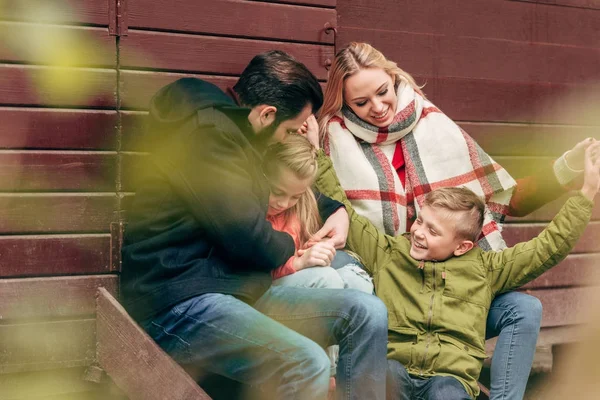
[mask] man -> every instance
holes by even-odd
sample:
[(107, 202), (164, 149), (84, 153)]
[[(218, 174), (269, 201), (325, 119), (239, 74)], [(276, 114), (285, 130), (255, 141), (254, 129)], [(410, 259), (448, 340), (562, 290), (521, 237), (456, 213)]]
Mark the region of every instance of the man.
[[(388, 311), (376, 297), (349, 290), (336, 290), (271, 287), (270, 271), (284, 264), (295, 253), (294, 243), (289, 235), (274, 230), (266, 220), (269, 186), (261, 170), (261, 154), (269, 142), (284, 140), (287, 133), (297, 131), (305, 120), (322, 105), (322, 93), (319, 83), (306, 67), (283, 52), (273, 51), (256, 56), (243, 72), (234, 89), (241, 107), (214, 85), (194, 78), (181, 79), (161, 89), (152, 100), (147, 134), (143, 139), (152, 156), (138, 190), (125, 237), (123, 252), (122, 293), (127, 310), (177, 362), (261, 388), (261, 398), (288, 399), (326, 399), (328, 390), (330, 363), (322, 347), (334, 344), (340, 345), (337, 375), (337, 399), (384, 399)], [(325, 225), (316, 236), (327, 237), (339, 248), (344, 246), (349, 218), (344, 208), (330, 199), (320, 198)]]

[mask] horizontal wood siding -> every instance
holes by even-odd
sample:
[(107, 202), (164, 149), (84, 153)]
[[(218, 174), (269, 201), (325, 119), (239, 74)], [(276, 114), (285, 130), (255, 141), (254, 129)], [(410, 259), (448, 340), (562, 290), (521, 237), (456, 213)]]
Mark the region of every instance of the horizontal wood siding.
[(108, 1), (88, 0), (65, 0), (25, 1), (10, 0), (0, 2), (0, 170), (0, 386), (0, 399), (114, 399), (105, 385), (83, 381), (85, 368), (96, 361), (95, 293), (99, 287), (105, 287), (118, 296), (118, 267), (113, 260), (113, 242), (110, 232), (111, 222), (119, 220), (119, 137), (117, 53), (116, 38), (108, 34)]

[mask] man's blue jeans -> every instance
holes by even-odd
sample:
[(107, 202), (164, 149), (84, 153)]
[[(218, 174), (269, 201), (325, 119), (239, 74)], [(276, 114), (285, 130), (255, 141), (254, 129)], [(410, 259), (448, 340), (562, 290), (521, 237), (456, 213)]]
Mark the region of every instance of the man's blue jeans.
[(180, 364), (193, 366), (261, 389), (265, 399), (327, 399), (330, 362), (323, 348), (333, 344), (340, 344), (340, 354), (337, 370), (336, 399), (385, 399), (387, 326), (387, 310), (381, 301), (374, 296), (353, 290), (311, 289), (288, 287), (272, 287), (252, 307), (229, 295), (213, 293), (201, 295), (185, 301), (142, 324), (154, 340)]

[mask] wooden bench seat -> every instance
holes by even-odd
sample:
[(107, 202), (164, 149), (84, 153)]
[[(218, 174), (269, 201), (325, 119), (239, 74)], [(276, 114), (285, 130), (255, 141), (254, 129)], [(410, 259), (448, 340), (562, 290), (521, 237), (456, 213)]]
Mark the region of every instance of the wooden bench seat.
[(4, 400), (87, 400), (150, 400), (211, 399), (189, 375), (158, 347), (155, 343), (131, 318), (115, 298), (118, 279), (116, 275), (96, 276), (8, 279), (0, 279), (0, 389), (0, 398)]

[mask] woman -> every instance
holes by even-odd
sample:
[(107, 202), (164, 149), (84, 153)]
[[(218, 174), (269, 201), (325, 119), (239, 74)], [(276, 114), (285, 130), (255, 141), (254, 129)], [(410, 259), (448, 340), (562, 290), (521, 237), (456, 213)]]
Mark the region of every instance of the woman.
[[(566, 191), (561, 184), (567, 184), (580, 172), (583, 152), (591, 140), (581, 142), (554, 163), (554, 173), (542, 170), (539, 176), (555, 175), (556, 182), (539, 182), (535, 176), (516, 181), (484, 152), (466, 133), (429, 101), (411, 76), (367, 43), (351, 43), (337, 54), (330, 71), (318, 128), (322, 145), (331, 157), (341, 184), (358, 213), (367, 217), (383, 231), (393, 235), (407, 232), (426, 193), (438, 187), (449, 186), (466, 186), (484, 198), (488, 211), (482, 237), (477, 244), (486, 249), (501, 249), (506, 246), (500, 232), (500, 226), (506, 215), (526, 215), (543, 204), (558, 197)], [(532, 362), (541, 320), (541, 303), (534, 297), (516, 292), (497, 297), (490, 308), (486, 332), (489, 337), (499, 336), (492, 362), (491, 399), (518, 399), (523, 397)], [(308, 135), (318, 146), (314, 126), (316, 122), (308, 121)]]

